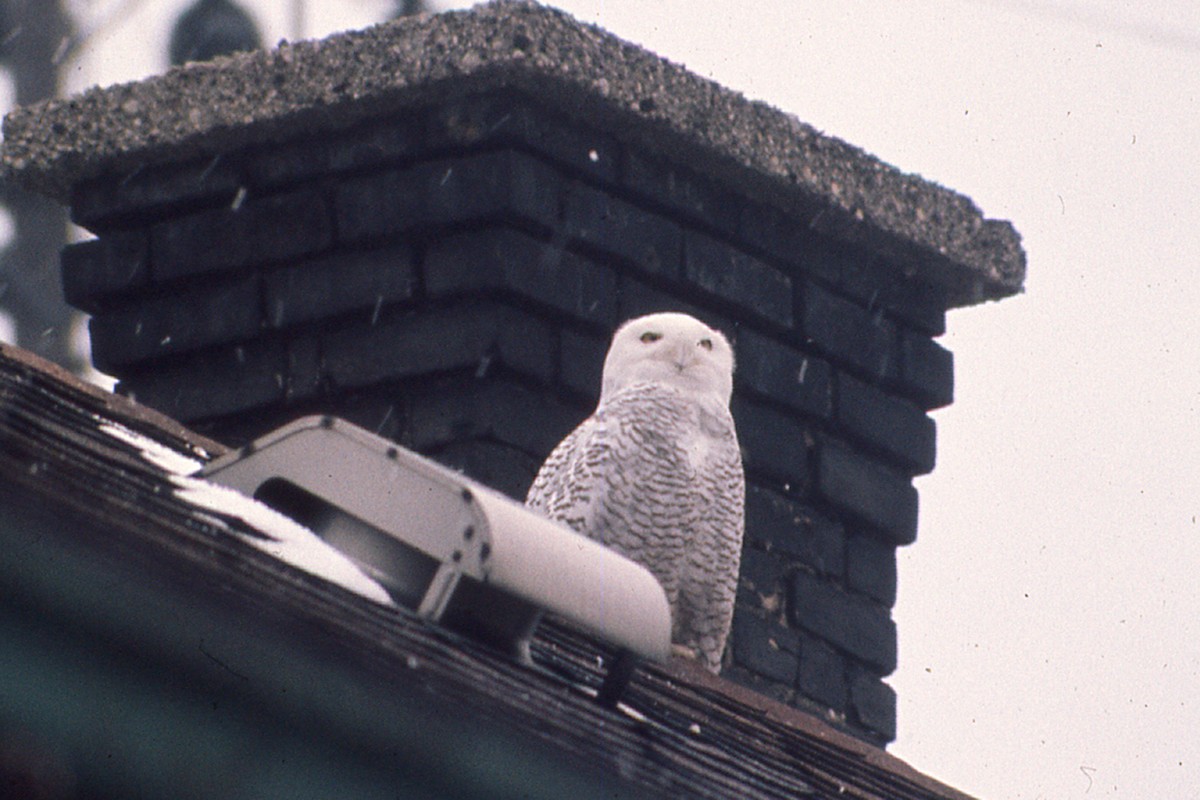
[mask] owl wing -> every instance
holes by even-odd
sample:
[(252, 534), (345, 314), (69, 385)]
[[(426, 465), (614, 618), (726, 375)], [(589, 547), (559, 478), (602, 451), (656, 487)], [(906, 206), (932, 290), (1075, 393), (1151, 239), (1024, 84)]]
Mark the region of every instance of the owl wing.
[(587, 534), (597, 492), (602, 483), (600, 477), (608, 451), (608, 431), (604, 415), (598, 412), (585, 420), (555, 447), (542, 465), (527, 494), (526, 506), (581, 533)]
[(530, 490), (527, 505), (648, 568), (662, 586), (673, 609), (692, 525), (691, 498), (694, 476), (678, 428), (679, 416), (651, 386), (641, 391), (623, 393), (600, 407), (551, 453)]
[(601, 407), (573, 431), (548, 455), (527, 495), (526, 506), (636, 559), (640, 545), (648, 538), (659, 538), (654, 527), (669, 526), (673, 516), (659, 513), (667, 497), (679, 495), (686, 480), (681, 473), (684, 452), (658, 429), (656, 421), (644, 419), (646, 411), (635, 398), (623, 398)]
[(681, 590), (679, 639), (697, 649), (710, 671), (719, 672), (722, 656), (731, 627), (736, 594), (744, 528), (744, 476), (738, 445), (731, 426), (729, 436), (717, 449), (703, 478), (704, 510), (697, 521), (694, 545), (688, 552), (688, 577)]

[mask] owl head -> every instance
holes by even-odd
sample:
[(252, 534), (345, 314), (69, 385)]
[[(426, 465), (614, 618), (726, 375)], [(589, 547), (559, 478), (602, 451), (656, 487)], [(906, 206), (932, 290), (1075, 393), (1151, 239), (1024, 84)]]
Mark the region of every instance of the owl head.
[(616, 330), (606, 357), (603, 370), (601, 401), (633, 383), (644, 382), (661, 383), (689, 392), (715, 395), (727, 406), (732, 392), (733, 354), (730, 344), (722, 334), (689, 315), (681, 313), (666, 312), (647, 315), (630, 320)]

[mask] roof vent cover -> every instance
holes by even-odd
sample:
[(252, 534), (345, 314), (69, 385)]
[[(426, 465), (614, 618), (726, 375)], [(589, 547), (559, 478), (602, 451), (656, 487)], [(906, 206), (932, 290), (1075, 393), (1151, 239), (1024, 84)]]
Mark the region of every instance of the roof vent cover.
[(533, 512), (493, 490), (339, 418), (312, 416), (294, 421), (205, 466), (203, 477), (255, 498), (292, 517), (351, 558), (402, 606), (519, 654), (524, 653), (540, 612), (549, 610), (637, 657), (663, 662), (670, 653), (670, 614), (665, 592), (647, 569), (611, 550)]

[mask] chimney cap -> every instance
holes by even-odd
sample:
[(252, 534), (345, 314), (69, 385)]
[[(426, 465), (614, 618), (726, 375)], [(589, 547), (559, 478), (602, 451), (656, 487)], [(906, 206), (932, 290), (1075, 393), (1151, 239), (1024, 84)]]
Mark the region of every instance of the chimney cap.
[(311, 135), (457, 95), (513, 88), (561, 109), (630, 145), (689, 166), (730, 188), (773, 205), (844, 241), (861, 244), (915, 268), (923, 280), (945, 287), (950, 306), (962, 306), (1021, 292), (1026, 260), (1018, 233), (1009, 222), (987, 219), (969, 198), (893, 167), (770, 106), (747, 98), (565, 13), (524, 0), (500, 0), (465, 11), (405, 18), (363, 30), (172, 69), (160, 76), (13, 110), (5, 119), (0, 163), (5, 175), (38, 192), (66, 202), (75, 183), (104, 174), (120, 174), (159, 163), (214, 156), (240, 147), (283, 140), (298, 128)]

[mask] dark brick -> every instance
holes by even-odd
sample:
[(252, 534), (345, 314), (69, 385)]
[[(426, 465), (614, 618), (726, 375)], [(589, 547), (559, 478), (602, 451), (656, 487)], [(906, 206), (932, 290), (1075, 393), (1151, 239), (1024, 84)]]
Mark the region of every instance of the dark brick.
[(897, 666), (897, 644), (896, 627), (886, 608), (859, 597), (849, 595), (834, 585), (804, 571), (797, 571), (791, 577), (790, 618), (797, 625), (886, 674), (891, 673)]
[(749, 481), (746, 487), (746, 541), (761, 545), (791, 561), (797, 561), (808, 566), (821, 574), (841, 577), (845, 568), (845, 534), (840, 523), (796, 501)]
[(811, 217), (819, 213), (815, 207), (809, 212), (799, 210), (795, 213), (786, 213), (776, 207), (747, 201), (740, 206), (737, 236), (754, 250), (765, 252), (769, 258), (785, 265), (790, 273), (816, 276), (830, 282), (834, 281), (844, 265), (832, 258), (824, 237), (810, 226)]
[(862, 672), (852, 679), (850, 687), (851, 702), (859, 722), (868, 729), (876, 732), (886, 741), (894, 741), (897, 731), (897, 716), (896, 711), (897, 699), (895, 691), (878, 677)]
[(237, 208), (225, 208), (184, 217), (155, 225), (151, 231), (152, 278), (157, 282), (214, 271), (236, 269), (249, 265), (265, 264), (311, 254), (328, 246), (333, 241), (328, 208), (316, 192), (299, 192), (294, 194), (247, 200)]
[(363, 391), (349, 392), (337, 394), (328, 399), (322, 399), (315, 410), (316, 414), (334, 407), (338, 416), (378, 435), (398, 442), (404, 441), (409, 425), (409, 398), (399, 386), (389, 384), (370, 387)]
[(104, 237), (66, 246), (61, 255), (63, 294), (70, 305), (93, 314), (109, 309), (124, 296), (146, 287), (149, 279), (147, 235), (143, 232), (109, 234)]
[(868, 307), (880, 306), (891, 316), (907, 327), (911, 327), (927, 335), (936, 336), (943, 334), (946, 329), (946, 312), (949, 302), (944, 289), (907, 276), (918, 273), (919, 269), (911, 265), (897, 265), (881, 260), (872, 262), (872, 269), (854, 273), (854, 281), (844, 281), (842, 285), (851, 295), (868, 300)]
[(623, 274), (619, 280), (619, 320), (625, 321), (642, 315), (664, 311), (675, 311), (689, 314), (710, 324), (717, 327), (729, 337), (733, 332), (730, 327), (718, 324), (713, 315), (703, 310), (692, 302), (692, 298), (681, 292), (672, 293), (652, 287), (643, 282)]
[(286, 346), (287, 362), (286, 371), (285, 398), (287, 402), (292, 403), (319, 395), (322, 388), (322, 363), (319, 342), (316, 336), (297, 336), (289, 339)]
[(899, 389), (912, 397), (927, 410), (943, 407), (952, 403), (954, 377), (953, 354), (931, 339), (918, 334), (904, 333), (899, 342), (901, 367), (898, 385)]
[(428, 184), (434, 181), (439, 171), (444, 175), (448, 167), (440, 162), (436, 164), (428, 164), (340, 181), (336, 188), (334, 202), (338, 240), (353, 243), (360, 240), (391, 236), (427, 226), (435, 221), (428, 206)]
[[(495, 313), (494, 343), (488, 355), (511, 369), (538, 380), (543, 384), (550, 385), (556, 376), (556, 360), (559, 349), (558, 333), (554, 327), (533, 316), (501, 305)], [(475, 377), (482, 378), (489, 370), (491, 365), (482, 363), (476, 366)]]
[(428, 149), (424, 121), (420, 112), (409, 112), (403, 115), (391, 115), (386, 124), (370, 126), (349, 131), (344, 135), (331, 140), (329, 147), (329, 166), (332, 171), (341, 172), (358, 170), (368, 167), (399, 163), (416, 158)]
[(118, 226), (138, 224), (202, 207), (228, 204), (236, 194), (240, 185), (239, 168), (234, 160), (218, 156), (180, 164), (168, 164), (136, 169), (122, 176), (105, 176), (77, 184), (72, 193), (71, 210), (72, 220), (83, 227), (99, 231)]
[(412, 250), (404, 245), (360, 252), (342, 253), (296, 264), (287, 268), (267, 273), (263, 282), (268, 322), (273, 327), (280, 328), (359, 310), (367, 320), (378, 319), (381, 310), (393, 303), (411, 298), (417, 285)]
[(609, 269), (509, 228), (490, 228), (467, 232), (436, 242), (429, 247), (424, 257), (424, 284), (429, 295), (435, 297), (464, 292), (491, 289), (507, 290), (571, 315), (578, 319), (611, 328), (616, 322), (617, 279)]
[(773, 206), (754, 202), (739, 203), (737, 233), (738, 238), (756, 250), (763, 251), (773, 258), (791, 266), (797, 266), (803, 259), (802, 254), (813, 249), (818, 234), (811, 229), (806, 220), (785, 212)]
[(926, 474), (935, 467), (936, 430), (934, 421), (915, 405), (843, 373), (837, 376), (837, 404), (835, 416), (836, 421), (846, 433), (880, 452), (906, 470), (916, 474)]
[(767, 679), (781, 683), (789, 687), (794, 686), (796, 679), (799, 644), (796, 632), (746, 611), (735, 610), (732, 633), (733, 661), (739, 665)]
[(473, 369), (482, 378), (499, 363), (549, 383), (553, 380), (557, 356), (556, 337), (550, 327), (530, 316), (501, 305), (489, 302), (472, 302), (448, 309), (379, 320), (375, 325), (364, 323), (349, 325), (325, 335), (322, 342), (326, 374), (337, 387), (355, 387), (449, 370)]
[(420, 164), (412, 168), (346, 181), (337, 188), (335, 201), (339, 235), (345, 241), (391, 236), (417, 228), (472, 222), (506, 222), (548, 230), (557, 224), (563, 178), (550, 167), (533, 157), (510, 150)]
[(576, 182), (570, 185), (566, 194), (563, 226), (569, 239), (623, 260), (642, 270), (671, 279), (678, 279), (681, 273), (683, 245), (683, 234), (679, 226), (663, 217), (652, 214), (605, 192)]
[(207, 346), (249, 339), (257, 335), (262, 327), (260, 293), (257, 276), (253, 276), (203, 289), (195, 289), (179, 296), (166, 296), (147, 301), (134, 308), (97, 315), (90, 322), (93, 363), (101, 370), (117, 375), (123, 374), (129, 365)]
[(738, 226), (738, 215), (736, 211), (744, 202), (709, 181), (698, 176), (685, 168), (654, 158), (649, 158), (634, 150), (628, 150), (622, 172), (622, 184), (652, 202), (725, 234), (735, 234)]
[(260, 340), (245, 345), (198, 353), (183, 361), (128, 377), (119, 383), (119, 391), (180, 421), (190, 424), (202, 419), (237, 413), (276, 404), (282, 399), (286, 382), (287, 354), (282, 342)]
[(510, 150), (466, 157), (447, 164), (445, 170), (438, 173), (437, 179), (427, 187), (431, 213), (435, 220), (454, 221), (509, 216), (530, 222), (542, 227), (551, 227), (557, 222), (563, 189), (561, 175), (538, 159)]
[(776, 613), (782, 610), (785, 598), (782, 593), (784, 569), (785, 565), (780, 554), (764, 552), (750, 547), (744, 547), (740, 561), (737, 606), (759, 608), (771, 613)]
[(566, 118), (517, 95), (501, 94), (471, 95), (440, 105), (431, 116), (427, 130), (427, 140), (440, 146), (477, 148), (483, 145), (508, 144), (530, 150), (573, 171), (610, 184), (617, 181), (617, 166), (620, 161), (620, 149), (614, 138), (574, 123)]
[(828, 417), (831, 410), (831, 370), (828, 363), (814, 356), (808, 355), (752, 331), (743, 329), (738, 334), (736, 352), (736, 377), (739, 383), (778, 402), (805, 413), (822, 418)]
[(821, 640), (803, 635), (800, 639), (800, 652), (797, 685), (802, 694), (824, 707), (843, 713), (847, 708), (849, 693), (847, 678), (847, 663), (845, 657)]
[(735, 394), (731, 407), (747, 470), (769, 476), (792, 487), (798, 492), (806, 485), (808, 478), (808, 435), (804, 426), (793, 418)]
[(821, 283), (855, 299), (872, 311), (882, 308), (891, 316), (931, 335), (944, 333), (947, 302), (943, 291), (906, 277), (912, 272), (911, 266), (886, 262), (865, 252), (862, 247), (838, 243), (814, 231), (809, 223), (816, 209), (787, 213), (768, 206), (749, 204), (742, 209), (738, 235), (753, 248), (767, 252), (769, 260), (778, 260), (788, 273), (818, 278)]
[(852, 534), (846, 549), (846, 584), (850, 590), (862, 593), (888, 607), (892, 607), (896, 603), (897, 589), (896, 547), (868, 534)]
[(522, 503), (526, 493), (541, 463), (526, 453), (513, 447), (483, 440), (471, 440), (451, 444), (430, 454), (434, 459), (447, 466), (460, 471)]
[(894, 325), (880, 315), (871, 313), (861, 306), (832, 294), (813, 283), (805, 283), (801, 294), (799, 326), (805, 337), (836, 363), (843, 364), (875, 380), (893, 377), (900, 371), (896, 361), (897, 337)]
[(696, 285), (729, 303), (784, 327), (792, 327), (792, 282), (787, 276), (763, 262), (720, 241), (688, 229), (684, 236), (684, 272), (687, 279)]
[(454, 98), (434, 109), (426, 122), (427, 138), (441, 146), (473, 148), (502, 141), (510, 143), (524, 139), (523, 131), (537, 124), (537, 120), (531, 115), (530, 110), (509, 93), (486, 95), (473, 94)]
[[(810, 222), (824, 212), (815, 207), (808, 209), (796, 209), (794, 213), (786, 213), (774, 207), (750, 203), (741, 208), (739, 236), (754, 252), (765, 251), (767, 259), (798, 280), (807, 278), (852, 296), (857, 296), (842, 287), (846, 276), (858, 272), (864, 260), (869, 260), (870, 256), (863, 248), (843, 245), (814, 230)], [(870, 291), (865, 298), (859, 298), (864, 306), (871, 295)]]
[(818, 249), (817, 262), (836, 269), (830, 284), (837, 292), (852, 297), (872, 313), (882, 312), (906, 326), (937, 336), (945, 331), (945, 314), (948, 304), (944, 291), (907, 277), (905, 272), (914, 273), (912, 268), (892, 263), (865, 253), (861, 248), (842, 244), (828, 244)]
[(608, 340), (578, 333), (565, 327), (561, 332), (560, 381), (564, 387), (594, 400), (599, 397), (604, 362), (607, 352)]
[(327, 176), (330, 171), (330, 141), (323, 139), (276, 144), (252, 151), (245, 159), (246, 184), (253, 190), (269, 192)]
[(448, 380), (429, 387), (412, 396), (410, 426), (406, 444), (421, 452), (434, 452), (452, 443), (478, 439), (487, 439), (517, 448), (536, 459), (542, 458), (585, 417), (583, 413), (509, 381), (494, 380)]
[(795, 698), (795, 691), (792, 687), (766, 678), (734, 662), (727, 665), (720, 671), (721, 678), (751, 690), (761, 695), (785, 704), (793, 702)]
[(818, 473), (818, 490), (828, 501), (887, 535), (888, 540), (898, 545), (910, 544), (915, 541), (917, 526), (918, 496), (908, 477), (898, 473), (832, 440), (825, 439), (819, 448)]
[(397, 165), (416, 158), (427, 149), (422, 130), (424, 124), (419, 115), (407, 114), (403, 116), (393, 116), (383, 125), (362, 126), (345, 131), (333, 138), (288, 143), (258, 150), (246, 159), (247, 182), (255, 188), (272, 190), (337, 174), (385, 165)]

